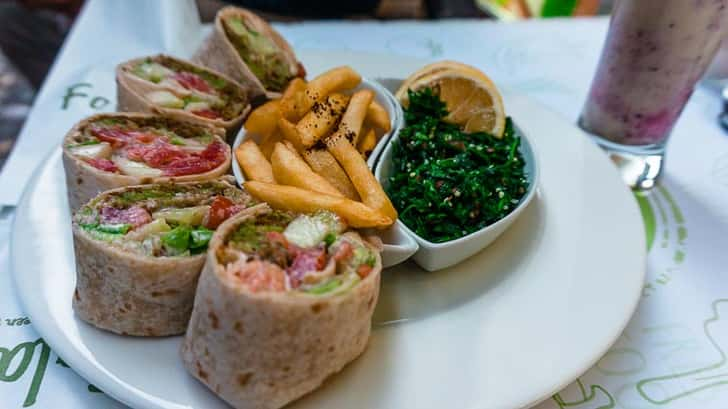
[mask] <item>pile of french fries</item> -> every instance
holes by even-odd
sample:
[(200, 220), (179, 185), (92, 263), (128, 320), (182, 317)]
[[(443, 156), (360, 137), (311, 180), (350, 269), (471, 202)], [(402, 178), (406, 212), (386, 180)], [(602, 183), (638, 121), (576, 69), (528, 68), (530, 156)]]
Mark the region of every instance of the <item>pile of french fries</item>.
[(312, 212), (323, 209), (335, 212), (351, 226), (357, 228), (373, 227), (383, 228), (392, 224), (397, 217), (396, 210), (367, 165), (366, 158), (383, 135), (390, 131), (391, 123), (387, 111), (375, 101), (373, 91), (365, 89), (353, 91), (361, 82), (361, 76), (350, 67), (342, 66), (330, 70), (308, 82), (298, 78), (291, 81), (280, 99), (272, 100), (252, 111), (245, 123), (246, 132), (254, 134), (260, 143), (248, 138), (234, 152), (246, 178), (244, 186), (250, 194), (276, 208), (299, 212)]

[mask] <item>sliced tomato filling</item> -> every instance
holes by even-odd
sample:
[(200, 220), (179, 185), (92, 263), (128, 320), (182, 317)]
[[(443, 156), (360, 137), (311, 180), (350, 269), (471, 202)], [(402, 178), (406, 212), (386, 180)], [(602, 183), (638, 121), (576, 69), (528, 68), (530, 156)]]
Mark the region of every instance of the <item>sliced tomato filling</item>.
[(90, 133), (98, 139), (103, 142), (107, 142), (114, 148), (120, 148), (124, 146), (128, 143), (129, 136), (126, 132), (111, 128), (90, 127)]
[(115, 163), (108, 159), (102, 158), (96, 158), (94, 159), (88, 159), (85, 161), (95, 168), (103, 171), (110, 172), (118, 172), (119, 170)]
[(201, 110), (198, 110), (192, 111), (191, 110), (192, 114), (202, 117), (210, 119), (217, 119), (222, 117), (222, 115), (217, 112), (210, 109), (205, 109)]
[(160, 138), (149, 144), (137, 144), (130, 146), (125, 150), (127, 158), (139, 162), (143, 162), (152, 167), (161, 169), (172, 162), (176, 159), (188, 156), (188, 153), (176, 146)]
[(362, 279), (367, 277), (369, 274), (373, 269), (373, 267), (365, 264), (361, 265), (357, 268), (357, 273)]
[(216, 229), (219, 225), (230, 217), (238, 213), (245, 208), (245, 206), (237, 205), (229, 199), (223, 196), (216, 196), (212, 202), (204, 224), (204, 226), (210, 229)]
[(212, 93), (213, 91), (207, 82), (200, 76), (190, 72), (177, 72), (172, 78), (185, 88), (187, 89), (191, 89), (206, 93)]
[[(162, 170), (165, 176), (181, 176), (208, 172), (221, 165), (226, 159), (226, 150), (224, 145), (218, 141), (211, 142), (202, 152), (191, 152), (171, 143), (168, 137), (150, 132), (126, 130), (112, 127), (104, 127), (92, 126), (89, 130), (92, 135), (102, 142), (107, 142), (115, 149), (115, 153), (124, 156), (130, 160), (144, 163), (153, 168)], [(87, 162), (101, 170), (112, 172), (119, 171), (118, 167), (110, 159), (91, 159)]]
[(150, 143), (161, 136), (150, 132), (130, 131), (116, 128), (106, 127), (100, 127), (92, 126), (90, 129), (90, 133), (102, 142), (107, 142), (114, 148), (121, 148), (135, 142), (144, 143)]

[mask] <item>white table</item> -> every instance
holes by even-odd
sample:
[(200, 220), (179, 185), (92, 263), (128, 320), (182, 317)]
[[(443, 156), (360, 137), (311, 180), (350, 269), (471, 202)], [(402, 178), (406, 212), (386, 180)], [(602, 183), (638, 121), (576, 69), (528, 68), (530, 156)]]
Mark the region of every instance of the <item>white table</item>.
[[(645, 292), (635, 317), (611, 350), (591, 370), (559, 394), (539, 405), (538, 409), (566, 408), (589, 409), (697, 408), (724, 409), (728, 403), (728, 320), (728, 247), (728, 136), (715, 123), (721, 105), (716, 92), (704, 87), (696, 91), (676, 127), (669, 147), (666, 173), (662, 183), (650, 196), (640, 199), (652, 239)], [(185, 56), (197, 41), (197, 30), (183, 29), (199, 23), (190, 12), (192, 1), (163, 0), (159, 2), (94, 0), (87, 4), (44, 86), (14, 152), (0, 177), (0, 247), (0, 400), (2, 408), (122, 408), (68, 369), (40, 340), (18, 304), (8, 270), (8, 244), (12, 209), (33, 169), (58, 142), (74, 122), (93, 112), (113, 109), (115, 96), (111, 70), (117, 62), (145, 53), (164, 51)], [(455, 59), (479, 66), (501, 85), (531, 96), (574, 122), (577, 117), (592, 76), (607, 27), (606, 18), (575, 20), (554, 20), (507, 24), (479, 21), (411, 22), (328, 22), (279, 25), (280, 32), (298, 49), (363, 51), (384, 54), (402, 54), (426, 60)], [(64, 99), (72, 85), (79, 95)], [(169, 24), (170, 17), (185, 24)]]

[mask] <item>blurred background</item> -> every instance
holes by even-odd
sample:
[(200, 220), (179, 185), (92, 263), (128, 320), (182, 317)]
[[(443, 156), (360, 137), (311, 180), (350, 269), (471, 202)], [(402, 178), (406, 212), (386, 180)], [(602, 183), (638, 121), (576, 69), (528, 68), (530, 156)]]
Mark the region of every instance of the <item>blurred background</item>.
[[(444, 19), (449, 18), (488, 19), (505, 23), (531, 18), (568, 18), (607, 14), (611, 8), (613, 0), (361, 0), (354, 2), (343, 2), (339, 0), (311, 0), (304, 2), (293, 0), (237, 0), (233, 1), (209, 0), (198, 0), (202, 21), (212, 21), (217, 10), (226, 4), (231, 3), (252, 9), (271, 21), (289, 21), (319, 19), (373, 19), (384, 20), (407, 19)], [(77, 15), (83, 7), (84, 0), (0, 0), (0, 168), (1, 170), (29, 111), (35, 94), (40, 87)]]

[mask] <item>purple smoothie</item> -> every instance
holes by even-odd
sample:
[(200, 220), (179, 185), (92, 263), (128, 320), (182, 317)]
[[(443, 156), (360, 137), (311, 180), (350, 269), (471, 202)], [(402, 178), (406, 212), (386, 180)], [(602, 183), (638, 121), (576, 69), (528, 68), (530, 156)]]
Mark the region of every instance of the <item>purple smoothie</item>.
[(580, 120), (580, 125), (588, 131), (612, 142), (628, 145), (658, 145), (665, 141), (695, 86), (710, 63), (728, 26), (728, 0), (617, 0), (614, 6), (608, 34), (594, 80)]

